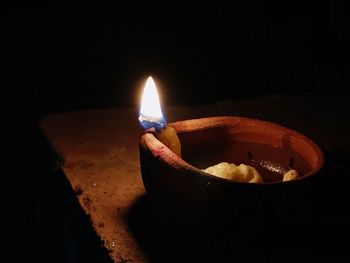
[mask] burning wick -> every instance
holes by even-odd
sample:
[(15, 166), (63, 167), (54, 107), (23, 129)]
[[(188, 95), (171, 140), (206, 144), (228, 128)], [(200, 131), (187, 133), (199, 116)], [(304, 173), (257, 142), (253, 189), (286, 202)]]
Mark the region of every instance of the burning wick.
[(147, 80), (142, 96), (139, 120), (143, 128), (147, 129), (154, 128), (156, 137), (166, 146), (181, 158), (181, 144), (176, 132), (174, 128), (166, 125), (166, 121), (161, 110), (159, 98), (155, 83), (151, 75)]

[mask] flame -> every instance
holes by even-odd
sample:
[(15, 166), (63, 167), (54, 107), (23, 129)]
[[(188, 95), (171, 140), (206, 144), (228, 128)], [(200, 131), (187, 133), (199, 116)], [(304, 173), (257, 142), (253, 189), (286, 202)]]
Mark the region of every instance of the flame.
[(161, 108), (158, 94), (155, 83), (151, 75), (147, 80), (143, 92), (141, 102), (140, 114), (139, 119), (141, 124), (144, 128), (148, 128), (153, 127), (157, 129), (165, 127), (165, 120)]

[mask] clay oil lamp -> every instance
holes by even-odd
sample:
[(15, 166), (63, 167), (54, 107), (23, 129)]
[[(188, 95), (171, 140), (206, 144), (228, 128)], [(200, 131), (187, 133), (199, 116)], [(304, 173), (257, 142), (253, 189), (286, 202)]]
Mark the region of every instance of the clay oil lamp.
[[(156, 210), (166, 218), (177, 223), (194, 223), (219, 217), (238, 218), (256, 218), (265, 213), (262, 209), (282, 207), (292, 199), (301, 197), (299, 189), (309, 184), (315, 176), (321, 172), (324, 162), (324, 155), (319, 146), (310, 139), (295, 131), (274, 123), (255, 119), (233, 116), (223, 116), (180, 121), (166, 124), (162, 115), (155, 87), (153, 87), (154, 93), (149, 101), (153, 108), (153, 112), (142, 109), (142, 104), (139, 121), (147, 128), (140, 138), (139, 144), (141, 172), (143, 181), (147, 194)], [(264, 180), (260, 183), (239, 182), (214, 176), (202, 170), (221, 162), (250, 165), (256, 169)], [(288, 181), (283, 181), (283, 176), (289, 169), (295, 169), (299, 174), (298, 178)], [(146, 85), (154, 85), (153, 80)]]

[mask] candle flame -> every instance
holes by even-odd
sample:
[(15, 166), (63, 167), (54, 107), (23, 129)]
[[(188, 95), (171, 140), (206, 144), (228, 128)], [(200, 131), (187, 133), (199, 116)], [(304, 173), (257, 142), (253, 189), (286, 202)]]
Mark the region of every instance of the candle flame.
[(158, 94), (155, 83), (151, 75), (147, 80), (143, 92), (141, 102), (140, 114), (139, 118), (141, 125), (145, 128), (149, 128), (153, 127), (157, 129), (163, 128), (165, 126), (165, 122), (161, 108)]

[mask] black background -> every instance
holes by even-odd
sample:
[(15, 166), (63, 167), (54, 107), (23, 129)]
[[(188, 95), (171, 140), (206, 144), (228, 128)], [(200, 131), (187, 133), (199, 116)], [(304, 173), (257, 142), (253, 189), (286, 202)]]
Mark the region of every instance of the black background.
[(302, 1), (132, 1), (104, 3), (98, 1), (51, 1), (44, 3), (29, 1), (25, 3), (13, 2), (0, 4), (0, 50), (2, 129), (3, 170), (1, 177), (2, 226), (4, 234), (2, 238), (8, 245), (4, 247), (6, 261), (24, 261), (35, 257), (35, 184), (35, 174), (30, 173), (31, 159), (27, 148), (33, 141), (33, 128), (37, 120), (48, 113), (90, 108), (136, 106), (140, 95), (140, 85), (150, 73), (155, 77), (159, 85), (164, 104), (205, 104), (221, 100), (232, 100), (272, 94), (336, 94), (347, 95), (347, 87), (350, 83), (350, 3), (343, 1), (324, 1), (313, 4)]

